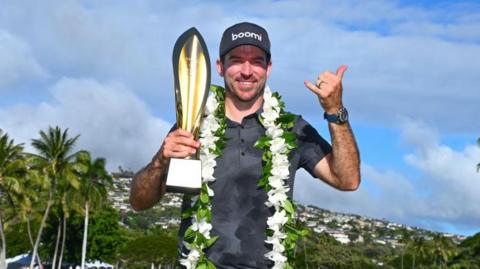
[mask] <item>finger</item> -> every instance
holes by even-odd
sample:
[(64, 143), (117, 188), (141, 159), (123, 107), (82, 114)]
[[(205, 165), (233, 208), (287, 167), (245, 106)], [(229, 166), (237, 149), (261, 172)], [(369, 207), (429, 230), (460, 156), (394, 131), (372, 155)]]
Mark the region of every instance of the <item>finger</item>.
[(304, 83), (305, 86), (314, 93), (317, 94), (319, 94), (320, 90), (318, 87), (309, 81), (307, 80), (305, 80)]
[(319, 88), (315, 85), (309, 81), (304, 81), (305, 86), (309, 89), (314, 93), (322, 98), (326, 97), (325, 96), (325, 91)]
[(166, 154), (168, 158), (185, 158), (192, 155), (191, 153), (187, 152), (168, 152), (168, 154)]
[(319, 78), (326, 83), (330, 85), (335, 83), (339, 80), (337, 76), (334, 74), (330, 72), (325, 72), (321, 74)]
[(164, 151), (165, 153), (165, 157), (174, 157), (179, 155), (177, 154), (188, 156), (196, 153), (197, 151), (196, 149), (191, 147), (178, 144), (174, 145), (173, 144), (171, 145), (165, 145)]
[(319, 77), (316, 81), (316, 82), (315, 86), (320, 89), (323, 83), (324, 85), (325, 83), (325, 81), (322, 81)]
[(167, 144), (172, 145), (182, 145), (194, 148), (196, 149), (199, 148), (200, 144), (199, 142), (194, 140), (194, 139), (188, 137), (176, 136), (177, 137), (172, 137), (167, 140), (169, 141), (166, 141)]
[(171, 133), (172, 135), (179, 136), (188, 137), (193, 139), (193, 134), (185, 130), (179, 128), (175, 130), (175, 131)]
[(339, 66), (336, 72), (336, 74), (340, 79), (344, 79), (343, 78), (345, 72), (348, 68), (349, 67), (345, 65), (341, 65), (340, 68)]

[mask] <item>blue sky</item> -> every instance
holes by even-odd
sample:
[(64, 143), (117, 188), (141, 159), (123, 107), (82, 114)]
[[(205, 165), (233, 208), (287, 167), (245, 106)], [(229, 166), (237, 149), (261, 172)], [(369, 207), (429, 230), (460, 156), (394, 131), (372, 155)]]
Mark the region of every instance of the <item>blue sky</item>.
[[(480, 135), (477, 115), (480, 101), (480, 1), (266, 1), (133, 1), (24, 1), (0, 0), (0, 127), (19, 142), (27, 143), (38, 136), (38, 131), (57, 124), (81, 136), (78, 146), (106, 158), (110, 169), (116, 169), (119, 165), (136, 170), (146, 163), (157, 150), (175, 118), (171, 56), (176, 37), (193, 25), (201, 32), (208, 46), (212, 63), (216, 60), (220, 36), (225, 28), (240, 21), (250, 21), (260, 24), (268, 30), (272, 43), (273, 70), (269, 82), (270, 87), (283, 95), (288, 110), (302, 115), (329, 140), (329, 135), (316, 97), (302, 85), (304, 80), (313, 80), (321, 72), (335, 69), (342, 64), (350, 66), (344, 77), (344, 102), (350, 112), (352, 125), (361, 150), (362, 164), (362, 185), (358, 191), (350, 193), (339, 192), (299, 170), (295, 187), (295, 200), (329, 209), (388, 219), (396, 222), (435, 230), (469, 235), (480, 231), (480, 174), (475, 171), (480, 155), (476, 140)], [(223, 84), (220, 76), (213, 74), (212, 83)]]

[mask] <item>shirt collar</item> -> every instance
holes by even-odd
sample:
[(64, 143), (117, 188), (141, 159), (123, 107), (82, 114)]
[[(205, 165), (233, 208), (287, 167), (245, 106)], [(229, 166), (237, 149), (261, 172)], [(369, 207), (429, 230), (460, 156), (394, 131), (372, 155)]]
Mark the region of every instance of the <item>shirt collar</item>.
[(248, 115), (243, 118), (241, 123), (237, 123), (237, 122), (230, 120), (227, 116), (227, 127), (232, 128), (242, 125), (246, 128), (250, 128), (258, 126), (258, 124), (261, 125), (260, 118), (261, 113), (263, 113), (263, 104), (258, 110), (253, 113)]

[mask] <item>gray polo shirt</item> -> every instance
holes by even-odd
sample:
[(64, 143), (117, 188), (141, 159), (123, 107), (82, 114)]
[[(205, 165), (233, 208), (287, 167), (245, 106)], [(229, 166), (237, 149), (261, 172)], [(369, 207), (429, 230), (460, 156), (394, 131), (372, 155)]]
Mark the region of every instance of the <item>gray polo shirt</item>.
[[(227, 139), (227, 144), (217, 162), (214, 174), (216, 181), (210, 185), (214, 192), (212, 203), (212, 237), (218, 234), (219, 238), (213, 246), (207, 250), (207, 255), (218, 268), (269, 268), (273, 264), (263, 256), (270, 250), (270, 245), (266, 244), (266, 219), (272, 215), (272, 210), (265, 205), (267, 198), (265, 191), (257, 186), (257, 181), (262, 177), (262, 151), (253, 146), (260, 136), (264, 136), (265, 130), (258, 120), (260, 111), (245, 117), (240, 124), (227, 119), (227, 128), (225, 132)], [(310, 124), (298, 116), (293, 130), (297, 135), (297, 147), (290, 155), (290, 177), (288, 181), (290, 188), (289, 196), (292, 198), (295, 173), (301, 167), (305, 169), (314, 177), (314, 166), (327, 154), (331, 151), (331, 147)], [(185, 230), (191, 225), (191, 220), (182, 220), (179, 237), (181, 243)], [(190, 199), (184, 198), (182, 212), (191, 206)]]

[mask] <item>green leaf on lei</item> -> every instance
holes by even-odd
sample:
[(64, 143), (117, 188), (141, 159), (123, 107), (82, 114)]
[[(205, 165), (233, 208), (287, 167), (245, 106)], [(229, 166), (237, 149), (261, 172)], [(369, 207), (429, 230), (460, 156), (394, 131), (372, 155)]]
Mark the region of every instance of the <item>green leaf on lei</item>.
[(188, 242), (192, 242), (194, 240), (196, 232), (191, 229), (191, 227), (189, 227), (185, 232), (184, 236), (184, 240)]
[(269, 147), (271, 139), (266, 136), (262, 136), (255, 142), (254, 147), (258, 148), (259, 149), (264, 149)]
[(191, 217), (196, 209), (195, 207), (190, 207), (192, 208), (189, 208), (182, 213), (182, 219), (187, 219)]
[(287, 212), (291, 214), (294, 214), (294, 207), (292, 203), (291, 203), (289, 199), (285, 200), (285, 203), (284, 201), (283, 207), (286, 211)]
[(209, 197), (207, 193), (202, 191), (200, 195), (200, 201), (204, 204), (208, 204), (210, 199), (209, 198)]
[(219, 236), (214, 236), (207, 240), (206, 245), (206, 247), (210, 247), (211, 246), (218, 240)]

